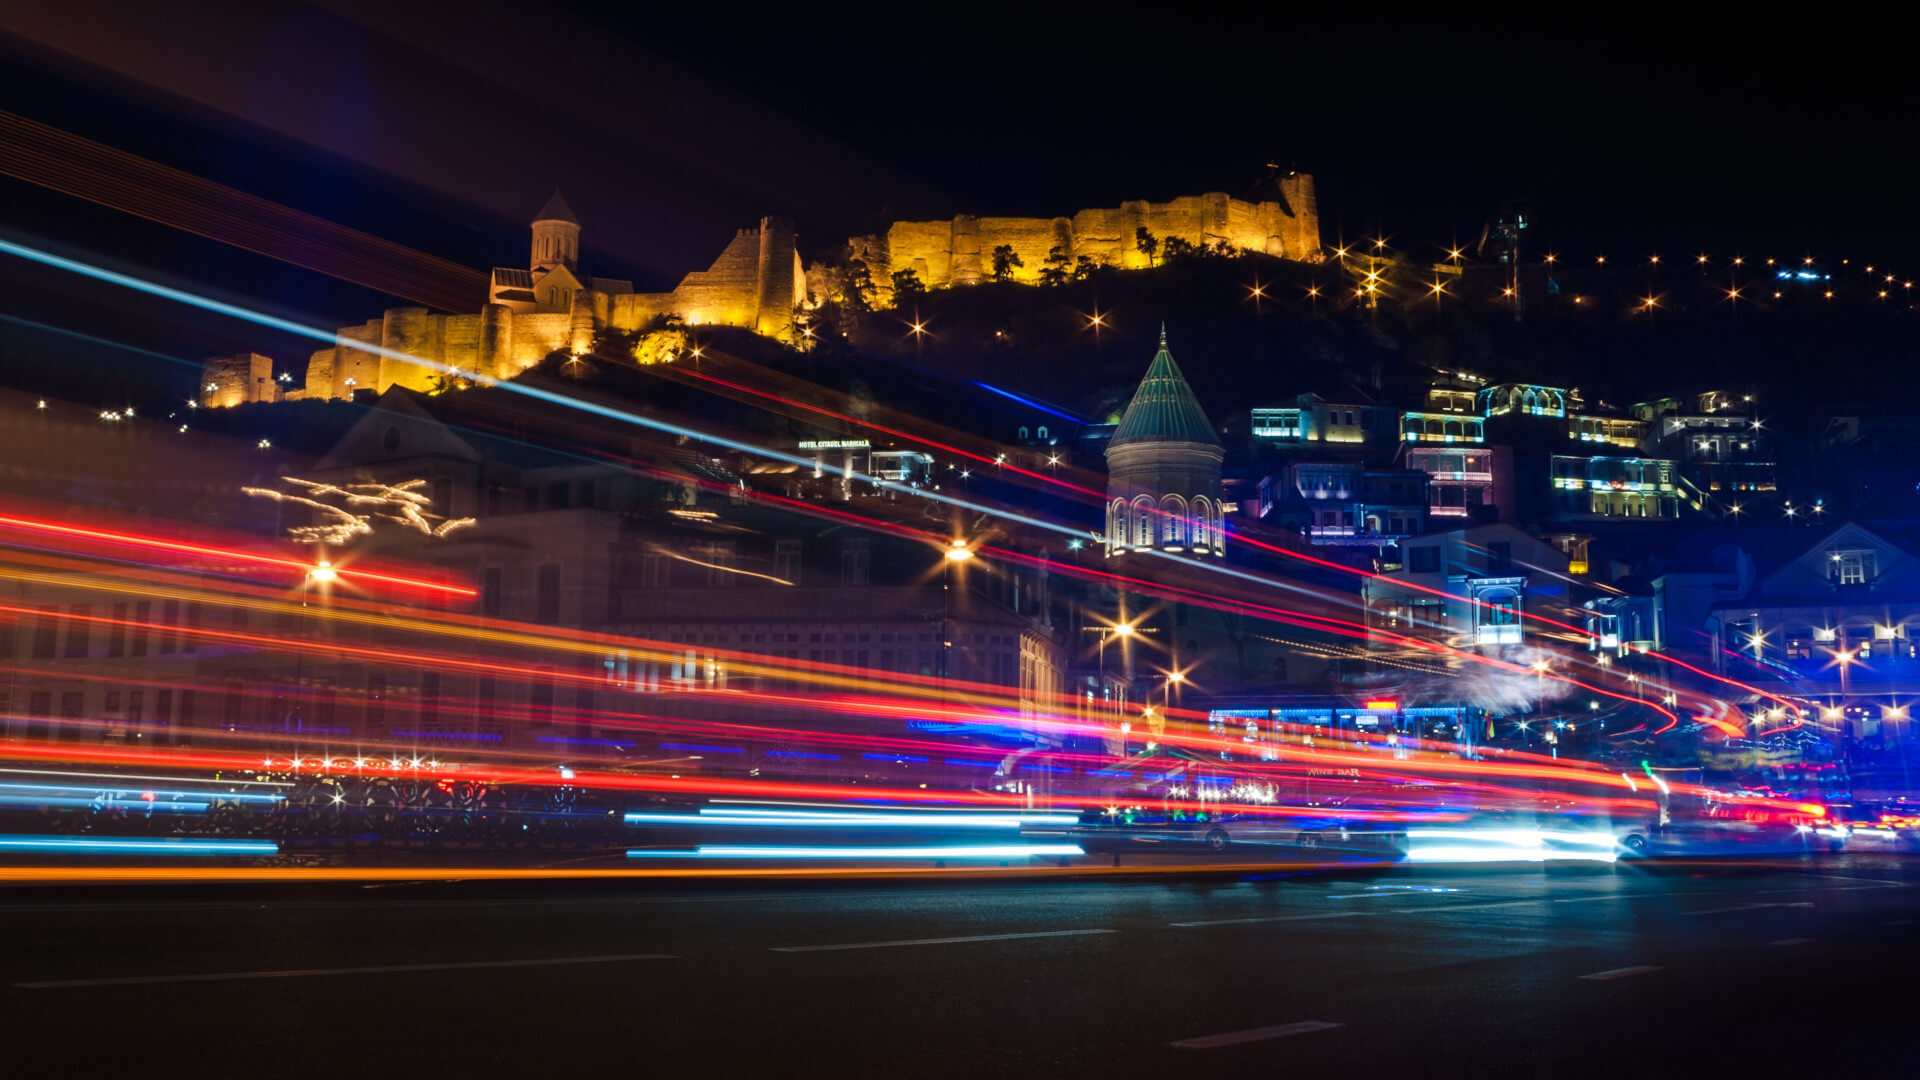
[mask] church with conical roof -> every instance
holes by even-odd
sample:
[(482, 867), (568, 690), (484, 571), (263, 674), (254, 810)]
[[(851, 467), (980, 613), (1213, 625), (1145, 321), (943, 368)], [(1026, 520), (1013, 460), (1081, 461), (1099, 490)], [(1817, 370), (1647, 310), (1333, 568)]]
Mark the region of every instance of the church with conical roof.
[(1116, 427), (1105, 452), (1109, 468), (1106, 537), (1108, 555), (1152, 549), (1196, 555), (1224, 555), (1224, 529), (1220, 478), (1225, 449), (1207, 416), (1170, 353), (1163, 326), (1159, 349)]

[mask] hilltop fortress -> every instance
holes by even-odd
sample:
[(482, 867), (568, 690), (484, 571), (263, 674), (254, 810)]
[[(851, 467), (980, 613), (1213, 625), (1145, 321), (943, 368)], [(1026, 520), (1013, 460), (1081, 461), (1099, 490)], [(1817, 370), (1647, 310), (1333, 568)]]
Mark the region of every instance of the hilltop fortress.
[(1083, 255), (1099, 266), (1143, 268), (1151, 262), (1136, 244), (1140, 228), (1161, 241), (1174, 236), (1197, 246), (1225, 244), (1233, 248), (1297, 260), (1312, 259), (1320, 250), (1317, 202), (1312, 176), (1295, 172), (1263, 183), (1260, 200), (1246, 200), (1218, 193), (1179, 197), (1165, 203), (1123, 202), (1118, 208), (1081, 210), (1072, 217), (1026, 218), (958, 216), (949, 221), (895, 222), (883, 236), (855, 237), (850, 243), (852, 255), (867, 263), (881, 305), (892, 304), (892, 273), (909, 269), (929, 289), (975, 285), (992, 278), (992, 250), (1007, 245), (1023, 264), (1013, 269), (1012, 280), (1037, 283), (1051, 251), (1058, 247), (1070, 265)]
[[(382, 392), (395, 385), (426, 392), (441, 384), (441, 370), (401, 359), (396, 352), (486, 378), (511, 378), (557, 351), (588, 352), (602, 327), (636, 332), (660, 315), (678, 315), (689, 325), (713, 324), (742, 327), (783, 342), (795, 339), (797, 315), (820, 300), (819, 267), (803, 268), (792, 222), (765, 217), (757, 228), (740, 230), (707, 270), (690, 273), (669, 293), (636, 293), (630, 281), (582, 276), (578, 264), (581, 225), (557, 192), (532, 222), (529, 267), (493, 269), (486, 301), (476, 313), (436, 314), (423, 307), (393, 307), (376, 320), (338, 329), (335, 344), (311, 353), (300, 385), (287, 374), (276, 377), (272, 358), (252, 352), (207, 360), (198, 397), (201, 406), (218, 407), (259, 401), (349, 398), (359, 391)], [(1153, 203), (1141, 201), (1054, 218), (956, 217), (949, 221), (894, 223), (885, 234), (852, 238), (849, 255), (867, 264), (879, 306), (892, 305), (892, 273), (910, 268), (928, 289), (975, 285), (991, 278), (993, 249), (1008, 245), (1023, 264), (1012, 272), (1016, 281), (1037, 282), (1051, 252), (1059, 247), (1070, 264), (1082, 256), (1099, 266), (1146, 267), (1150, 259), (1135, 246), (1140, 228), (1153, 235), (1301, 260), (1317, 257), (1321, 245), (1312, 177), (1296, 173), (1267, 180), (1254, 200), (1212, 193)]]

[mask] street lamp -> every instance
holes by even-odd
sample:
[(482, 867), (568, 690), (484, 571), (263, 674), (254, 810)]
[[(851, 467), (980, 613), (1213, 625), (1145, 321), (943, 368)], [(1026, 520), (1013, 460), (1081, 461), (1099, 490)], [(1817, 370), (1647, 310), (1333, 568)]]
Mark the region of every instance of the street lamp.
[(973, 559), (975, 554), (964, 539), (954, 538), (944, 551), (941, 620), (940, 700), (944, 707), (947, 697), (947, 688), (950, 672), (950, 657), (952, 641), (950, 618), (952, 573), (955, 566), (964, 564)]
[(1173, 684), (1182, 684), (1187, 680), (1183, 671), (1174, 670), (1166, 673), (1165, 680), (1163, 684), (1163, 712), (1169, 712), (1171, 688)]

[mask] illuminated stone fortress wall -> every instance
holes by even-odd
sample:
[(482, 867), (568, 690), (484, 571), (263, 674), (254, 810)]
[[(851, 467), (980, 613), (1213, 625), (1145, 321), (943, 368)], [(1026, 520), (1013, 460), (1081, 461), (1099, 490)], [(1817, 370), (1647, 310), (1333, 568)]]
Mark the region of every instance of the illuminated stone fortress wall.
[(1084, 255), (1098, 265), (1132, 268), (1148, 267), (1150, 259), (1136, 247), (1141, 227), (1162, 242), (1175, 236), (1196, 245), (1226, 243), (1238, 249), (1298, 260), (1312, 259), (1321, 249), (1316, 197), (1312, 176), (1297, 173), (1275, 179), (1280, 199), (1254, 202), (1215, 193), (1179, 197), (1164, 203), (1131, 200), (1115, 208), (1082, 210), (1071, 217), (1033, 218), (958, 216), (948, 221), (894, 222), (884, 235), (851, 238), (852, 254), (866, 262), (882, 305), (892, 304), (891, 273), (912, 269), (926, 288), (944, 288), (978, 284), (991, 278), (993, 249), (1008, 245), (1024, 264), (1012, 272), (1015, 281), (1038, 282), (1050, 250), (1060, 246), (1071, 262)]
[(394, 385), (430, 391), (442, 376), (437, 368), (407, 362), (389, 353), (394, 351), (492, 378), (511, 378), (558, 350), (586, 353), (601, 326), (635, 331), (660, 314), (677, 314), (691, 325), (716, 324), (743, 327), (782, 341), (794, 336), (795, 310), (807, 297), (793, 224), (778, 218), (764, 218), (758, 228), (740, 230), (707, 270), (687, 274), (671, 293), (636, 293), (629, 281), (577, 276), (578, 224), (557, 194), (533, 224), (530, 268), (495, 268), (486, 304), (473, 314), (439, 314), (420, 307), (393, 308), (362, 324), (338, 329), (336, 343), (310, 355), (302, 385), (274, 379), (272, 359), (251, 353), (206, 360), (198, 398), (203, 407), (231, 406), (254, 401), (349, 398), (358, 390), (381, 392)]

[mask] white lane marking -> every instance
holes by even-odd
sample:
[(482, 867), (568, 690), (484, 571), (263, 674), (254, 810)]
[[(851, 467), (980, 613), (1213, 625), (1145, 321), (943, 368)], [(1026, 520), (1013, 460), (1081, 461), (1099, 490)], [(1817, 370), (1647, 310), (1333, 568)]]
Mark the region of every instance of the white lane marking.
[(812, 952), (948, 944), (1116, 933), (1113, 929), (1078, 929), (1070, 930), (982, 935), (840, 944), (775, 947), (770, 951), (785, 952)]
[(1813, 943), (1818, 939), (1803, 937), (1797, 937), (1775, 940), (1768, 943), (1771, 946), (1780, 947), (1804, 945), (1805, 944)]
[(1639, 965), (1606, 970), (1577, 977), (1582, 980), (1599, 981), (1605, 981), (1644, 974), (1661, 970), (1659, 966)]
[(1172, 1043), (1174, 1047), (1184, 1049), (1209, 1049), (1218, 1047), (1280, 1038), (1340, 1027), (1341, 1023), (1318, 1021), (1303, 1021), (1294, 1023), (1179, 1040)]
[(1171, 922), (1169, 926), (1183, 928), (1277, 922), (1309, 921), (1429, 912), (1460, 911), (1545, 904), (1547, 900), (1542, 898), (1491, 903), (1393, 908), (1387, 911), (1377, 910), (1361, 910), (1327, 913), (1252, 917), (1212, 920)]
[(1387, 914), (1397, 915), (1414, 913), (1476, 910), (1518, 906), (1624, 900), (1637, 898), (1706, 895), (1705, 891), (1612, 893), (1558, 899), (1543, 897), (1487, 903), (1436, 905), (1394, 908), (1389, 912), (1379, 910), (1249, 917), (1228, 919), (1171, 922), (1169, 926), (1186, 928), (1212, 926), (1320, 920), (1365, 917)]
[(677, 959), (670, 954), (617, 954), (611, 955), (534, 959), (375, 966), (348, 968), (295, 969), (33, 981), (13, 983), (16, 988), (33, 989), (54, 989), (200, 982), (466, 970), (496, 968), (512, 968)]
[(1719, 908), (1689, 911), (1684, 913), (1694, 915), (1708, 915), (1778, 908), (1801, 908), (1810, 909), (1816, 906), (1811, 902), (1757, 902)]

